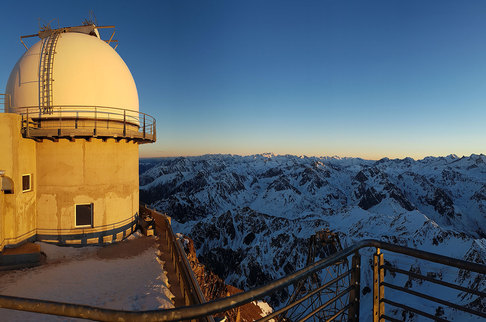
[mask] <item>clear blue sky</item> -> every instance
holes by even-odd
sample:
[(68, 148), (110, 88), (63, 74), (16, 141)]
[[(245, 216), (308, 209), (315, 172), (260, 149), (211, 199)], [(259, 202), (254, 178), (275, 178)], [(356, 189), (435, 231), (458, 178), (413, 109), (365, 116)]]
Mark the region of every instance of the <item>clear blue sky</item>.
[(0, 93), (4, 90), (10, 70), (24, 51), (18, 36), (38, 32), (38, 17), (45, 21), (58, 18), (61, 26), (78, 25), (93, 10), (100, 25), (117, 25), (116, 37), (120, 42), (117, 51), (129, 66), (138, 88), (141, 110), (156, 117), (158, 124), (158, 143), (141, 147), (141, 156), (197, 155), (209, 153), (250, 154), (268, 152), (287, 154), (356, 156), (372, 159), (410, 156), (416, 158), (433, 155), (485, 153), (486, 138), (486, 1), (480, 1), (240, 1), (176, 1), (102, 1), (89, 3), (81, 1), (9, 1), (2, 4), (2, 44), (0, 48)]

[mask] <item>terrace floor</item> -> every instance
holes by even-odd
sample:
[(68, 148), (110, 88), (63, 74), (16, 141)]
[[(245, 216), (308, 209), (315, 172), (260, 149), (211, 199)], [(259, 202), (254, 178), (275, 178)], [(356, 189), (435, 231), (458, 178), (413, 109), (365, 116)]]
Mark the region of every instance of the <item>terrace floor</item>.
[[(92, 246), (81, 248), (61, 247), (43, 243), (39, 243), (43, 252), (47, 255), (46, 264), (36, 267), (12, 271), (0, 271), (0, 294), (14, 296), (81, 304), (121, 310), (149, 310), (174, 307), (174, 296), (169, 289), (169, 284), (163, 261), (159, 259), (161, 254), (155, 237), (146, 237), (136, 232), (124, 241), (106, 246)], [(78, 321), (76, 319), (4, 309), (0, 309), (1, 321)]]

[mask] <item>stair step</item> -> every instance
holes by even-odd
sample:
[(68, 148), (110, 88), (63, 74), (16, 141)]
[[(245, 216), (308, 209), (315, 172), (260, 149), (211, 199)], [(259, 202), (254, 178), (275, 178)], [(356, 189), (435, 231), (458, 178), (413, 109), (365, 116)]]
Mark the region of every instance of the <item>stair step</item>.
[(41, 264), (45, 258), (45, 255), (41, 251), (39, 245), (31, 243), (27, 243), (15, 248), (8, 248), (4, 249), (0, 255), (0, 270), (7, 270), (23, 268), (37, 266)]

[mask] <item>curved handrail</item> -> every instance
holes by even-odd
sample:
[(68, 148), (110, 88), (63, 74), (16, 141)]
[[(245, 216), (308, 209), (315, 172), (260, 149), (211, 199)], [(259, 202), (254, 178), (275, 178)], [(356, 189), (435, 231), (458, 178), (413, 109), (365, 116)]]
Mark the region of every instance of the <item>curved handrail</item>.
[(261, 298), (309, 276), (314, 273), (343, 259), (365, 247), (374, 247), (423, 259), (433, 262), (468, 270), (486, 275), (486, 266), (424, 251), (396, 245), (373, 239), (367, 239), (359, 242), (345, 249), (294, 273), (265, 285), (243, 293), (239, 293), (229, 297), (198, 305), (165, 310), (135, 311), (128, 311), (107, 309), (96, 307), (49, 301), (14, 297), (0, 295), (0, 307), (42, 313), (106, 321), (117, 320), (133, 321), (137, 320), (152, 321), (168, 321), (189, 320), (228, 310)]
[(189, 287), (189, 292), (193, 298), (192, 302), (198, 304), (207, 302), (198, 283), (189, 263), (183, 247), (179, 239), (174, 233), (170, 224), (170, 219), (168, 216), (150, 208), (144, 203), (140, 201), (140, 208), (142, 214), (142, 209), (147, 212), (148, 212), (155, 222), (157, 234), (164, 233), (168, 245), (171, 253), (173, 253), (177, 260), (175, 264), (179, 266), (178, 272), (180, 276)]
[(113, 227), (115, 226), (120, 227), (128, 223), (133, 222), (137, 219), (137, 214), (135, 214), (127, 218), (114, 223), (101, 225), (100, 226), (85, 228), (67, 228), (63, 229), (57, 228), (36, 228), (37, 233), (43, 234), (56, 233), (61, 234), (66, 232), (79, 231), (94, 230), (99, 229), (103, 229), (107, 227)]
[(155, 118), (148, 114), (134, 110), (115, 107), (102, 106), (70, 105), (53, 105), (49, 114), (43, 114), (38, 106), (13, 106), (9, 108), (5, 108), (5, 112), (10, 113), (18, 114), (22, 116), (22, 131), (26, 137), (64, 137), (61, 134), (67, 130), (68, 136), (90, 136), (85, 131), (91, 131), (93, 136), (106, 136), (110, 137), (110, 131), (112, 131), (113, 137), (124, 138), (122, 137), (132, 138), (135, 132), (135, 139), (145, 142), (152, 142), (156, 140), (156, 122)]
[(51, 114), (42, 114), (38, 106), (8, 107), (10, 108), (5, 107), (2, 111), (22, 115), (29, 115), (32, 117), (38, 114), (40, 119), (56, 119), (63, 114), (69, 114), (78, 112), (83, 113), (100, 114), (122, 116), (126, 115), (128, 117), (134, 120), (140, 121), (145, 117), (147, 125), (155, 124), (155, 118), (149, 114), (134, 110), (115, 107), (102, 106), (92, 105), (94, 106), (78, 105), (56, 105), (51, 108), (53, 109)]
[[(91, 109), (98, 108), (107, 110), (105, 109), (117, 110), (122, 112), (121, 115), (123, 115), (123, 111), (126, 111), (142, 115), (146, 115), (147, 117), (154, 118), (148, 114), (138, 111), (130, 109), (117, 107), (98, 105), (53, 105), (52, 107), (54, 112), (58, 109), (70, 108)], [(32, 115), (36, 112), (40, 112), (40, 110), (39, 106), (10, 106), (8, 109), (16, 112), (23, 109), (28, 110), (32, 110)], [(50, 115), (48, 114), (43, 114), (48, 117)], [(7, 95), (9, 94), (4, 94)]]

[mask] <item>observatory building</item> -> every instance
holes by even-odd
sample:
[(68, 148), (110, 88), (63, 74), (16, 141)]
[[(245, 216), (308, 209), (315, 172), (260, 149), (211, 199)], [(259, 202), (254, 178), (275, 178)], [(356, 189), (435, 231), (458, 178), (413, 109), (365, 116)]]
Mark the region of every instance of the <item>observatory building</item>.
[[(8, 81), (5, 94), (0, 94), (0, 98), (3, 102), (4, 113), (0, 113), (0, 250), (36, 240), (65, 245), (82, 245), (110, 243), (124, 239), (133, 231), (139, 212), (138, 145), (156, 141), (155, 120), (150, 116), (140, 112), (136, 85), (127, 66), (112, 46), (114, 30), (109, 40), (102, 40), (99, 31), (103, 27), (88, 24), (82, 26), (53, 29), (45, 26), (38, 34), (20, 37), (27, 50), (13, 68)], [(35, 37), (41, 38), (29, 48), (24, 44), (24, 38)]]

